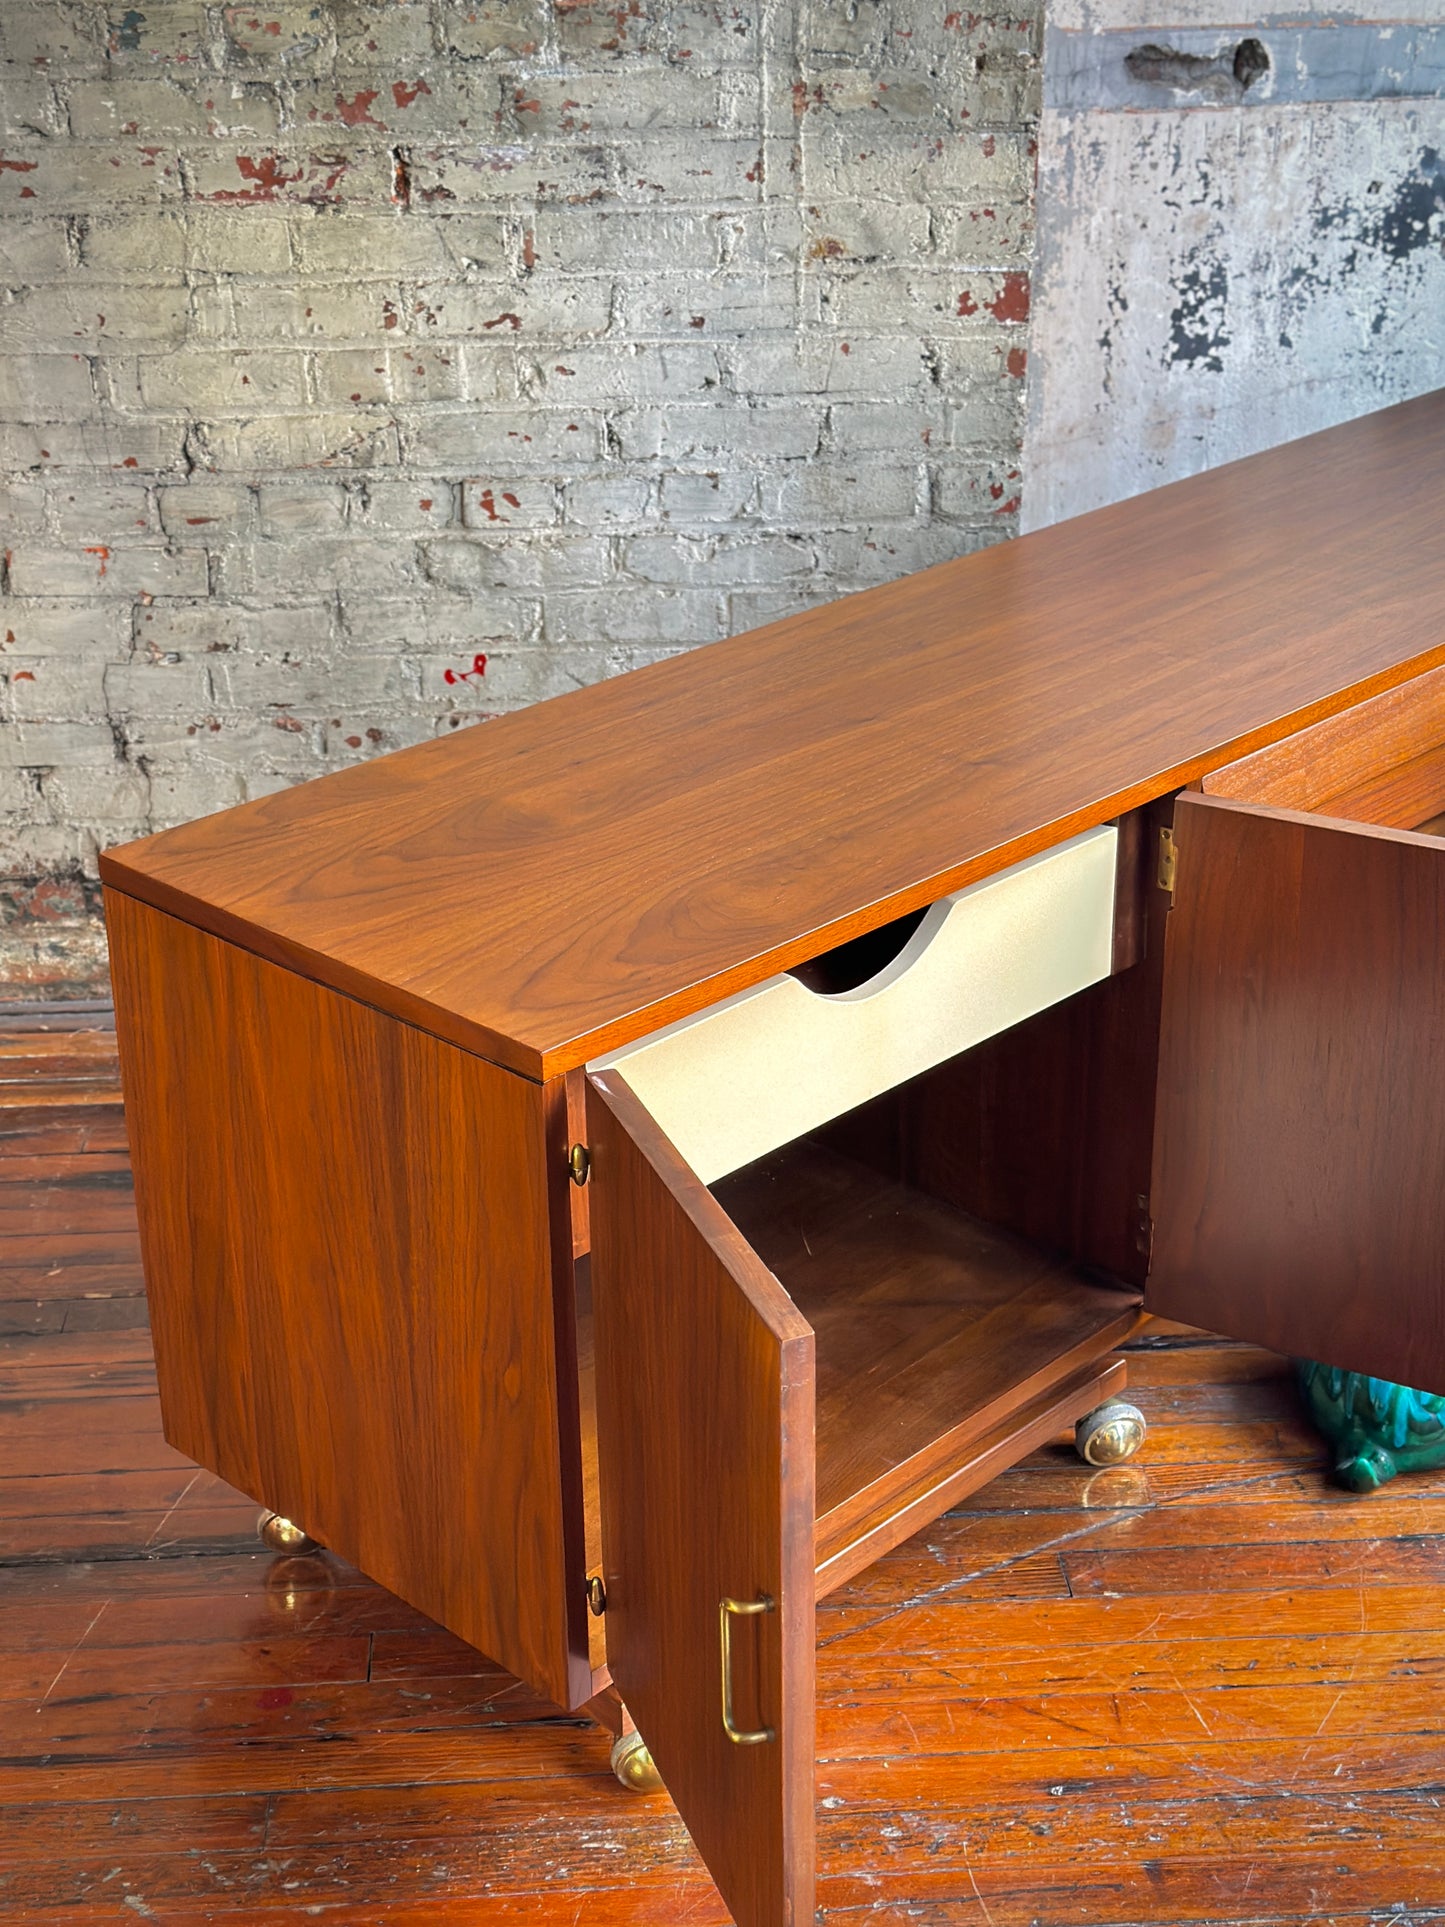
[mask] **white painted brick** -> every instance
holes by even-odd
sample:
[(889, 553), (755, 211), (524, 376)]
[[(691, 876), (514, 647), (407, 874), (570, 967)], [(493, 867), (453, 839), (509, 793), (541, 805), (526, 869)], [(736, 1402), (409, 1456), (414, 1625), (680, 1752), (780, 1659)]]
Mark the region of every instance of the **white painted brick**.
[(65, 224), (57, 217), (33, 220), (19, 220), (12, 215), (0, 222), (0, 275), (12, 288), (34, 282), (49, 282), (71, 271), (69, 242)]
[(653, 273), (624, 283), (621, 292), (623, 331), (633, 339), (678, 337), (690, 341), (706, 341), (717, 337), (754, 338), (769, 331), (791, 340), (796, 320), (795, 295), (790, 276), (759, 279), (756, 274), (717, 271), (709, 274), (679, 275)]
[(716, 639), (724, 633), (724, 601), (714, 590), (698, 587), (659, 590), (642, 598), (635, 584), (601, 589), (588, 594), (556, 593), (548, 597), (546, 622), (548, 638), (565, 643), (623, 643), (692, 645)]
[(211, 421), (198, 426), (208, 465), (219, 471), (293, 470), (311, 468), (367, 468), (395, 465), (399, 459), (395, 426), (363, 414), (307, 414), (298, 416), (278, 416), (236, 421)]
[(265, 70), (281, 69), (290, 75), (328, 67), (336, 56), (335, 31), (330, 9), (311, 0), (301, 0), (300, 4), (278, 4), (271, 0), (263, 8), (252, 3), (222, 7), (223, 29), (231, 50)]
[(405, 707), (414, 695), (412, 679), (394, 654), (364, 654), (350, 649), (321, 656), (289, 654), (281, 658), (246, 654), (216, 659), (210, 667), (217, 700), (222, 706), (239, 711), (262, 713), (275, 709), (288, 709), (297, 715), (320, 716), (339, 707), (378, 706), (395, 711)]
[(525, 545), (503, 536), (476, 535), (435, 541), (424, 546), (423, 565), (428, 579), (439, 587), (463, 593), (486, 588), (555, 590), (569, 586), (604, 582), (614, 573), (610, 548), (604, 538), (581, 533), (538, 530)]
[(168, 136), (205, 134), (210, 129), (211, 119), (194, 94), (185, 90), (169, 78), (128, 78), (115, 80), (75, 82), (67, 92), (70, 132), (84, 140), (150, 141)]
[(7, 531), (11, 540), (16, 532), (34, 532), (43, 525), (45, 506), (45, 490), (38, 482), (14, 481), (0, 481), (0, 530)]
[(110, 766), (115, 760), (115, 741), (108, 724), (58, 722), (54, 723), (17, 724), (11, 729), (0, 730), (0, 767), (36, 769), (60, 766), (70, 768)]
[(266, 535), (284, 537), (301, 534), (339, 532), (346, 520), (347, 498), (340, 485), (318, 482), (300, 485), (284, 483), (264, 484), (259, 491), (261, 529)]
[(420, 579), (415, 543), (406, 538), (376, 539), (345, 535), (334, 537), (319, 534), (292, 541), (280, 539), (233, 543), (222, 556), (220, 586), (223, 598), (308, 601), (318, 593), (342, 589), (353, 595), (398, 595)]
[(553, 407), (584, 406), (611, 401), (668, 400), (694, 400), (718, 392), (723, 384), (717, 348), (695, 342), (582, 344), (533, 361), (531, 387)]
[(566, 485), (563, 509), (566, 521), (587, 525), (633, 524), (648, 513), (654, 487), (647, 476), (618, 473), (577, 479)]
[(799, 459), (815, 455), (822, 443), (826, 416), (821, 398), (781, 398), (778, 384), (762, 406), (737, 398), (739, 384), (735, 375), (732, 394), (706, 406), (630, 409), (616, 416), (616, 431), (622, 456), (628, 461), (677, 460)]
[(878, 519), (912, 519), (918, 507), (923, 484), (921, 464), (861, 467), (839, 462), (796, 465), (762, 484), (762, 510), (765, 521), (790, 527), (867, 522)]
[(62, 536), (87, 536), (124, 541), (140, 532), (152, 532), (156, 524), (149, 492), (144, 483), (85, 479), (52, 484), (48, 490), (53, 525)]
[[(240, 770), (197, 765), (194, 750), (176, 757), (147, 753), (152, 818), (155, 828), (169, 827), (236, 805), (248, 799), (249, 787)], [(276, 787), (286, 786), (279, 778)]]
[(814, 192), (854, 200), (976, 201), (999, 195), (1011, 197), (1026, 188), (1027, 156), (1022, 138), (1006, 132), (955, 132), (940, 140), (936, 135), (907, 135), (880, 127), (877, 138), (862, 144), (855, 129), (813, 123), (805, 126), (803, 150), (804, 191), (810, 198)]
[(90, 824), (105, 827), (110, 833), (106, 841), (143, 833), (150, 820), (152, 801), (149, 781), (144, 773), (130, 764), (120, 764), (108, 769), (80, 767), (48, 771), (41, 779), (41, 789), (45, 802), (62, 822)]
[(163, 356), (139, 358), (134, 364), (134, 387), (127, 396), (122, 373), (113, 391), (130, 406), (210, 416), (213, 412), (252, 413), (274, 407), (301, 407), (307, 400), (305, 361), (300, 354), (279, 352), (187, 351)]
[(722, 234), (718, 215), (712, 210), (615, 210), (578, 205), (538, 209), (532, 227), (538, 265), (591, 275), (606, 270), (651, 274), (661, 263), (673, 270), (705, 270), (721, 264)]
[(43, 72), (18, 75), (0, 70), (0, 134), (6, 141), (53, 136), (61, 130), (64, 120), (54, 85)]
[(162, 524), (171, 541), (211, 546), (245, 532), (252, 522), (255, 506), (253, 493), (243, 486), (217, 484), (199, 480), (183, 486), (164, 487), (159, 492), (159, 511)]
[(412, 160), (413, 201), (442, 200), (462, 208), (478, 204), (514, 203), (521, 205), (556, 204), (608, 190), (613, 178), (608, 152), (599, 146), (562, 143), (550, 146), (490, 140), (459, 148), (435, 146), (418, 149)]
[(70, 424), (49, 423), (8, 425), (0, 421), (0, 471), (84, 468), (135, 470), (146, 473), (176, 469), (181, 465), (185, 430), (180, 424), (136, 421), (129, 424), (103, 421), (89, 421)]
[(425, 341), (378, 348), (318, 352), (312, 360), (314, 394), (323, 406), (365, 405), (393, 401), (459, 400), (461, 396), (463, 374), (460, 351), (454, 343)]
[(252, 276), (287, 276), (291, 269), (291, 226), (284, 216), (258, 208), (192, 208), (187, 214), (185, 261), (189, 268), (218, 274)]
[(661, 485), (661, 511), (664, 517), (682, 524), (733, 521), (757, 510), (758, 485), (756, 477), (746, 473), (724, 473), (714, 470), (695, 473), (677, 473), (664, 476)]
[(14, 594), (0, 601), (0, 637), (7, 653), (70, 661), (85, 657), (120, 659), (129, 653), (131, 627), (129, 610), (118, 604), (67, 600), (27, 599)]
[(543, 46), (549, 9), (544, 0), (459, 0), (443, 10), (444, 43), (449, 51), (467, 57), (487, 57), (497, 55), (527, 55), (535, 53)]
[(63, 74), (78, 74), (101, 69), (106, 52), (100, 9), (55, 5), (49, 0), (6, 0), (0, 58), (12, 72), (24, 73), (39, 68)]
[(102, 165), (89, 147), (52, 140), (44, 144), (14, 145), (6, 149), (6, 170), (0, 174), (0, 215), (46, 212), (89, 213), (98, 208), (143, 202), (148, 205), (181, 199), (182, 179), (177, 153), (126, 142), (107, 143)]
[(556, 483), (545, 479), (513, 476), (502, 478), (472, 478), (461, 483), (457, 492), (464, 526), (483, 530), (502, 528), (538, 528), (552, 526), (559, 517), (559, 491)]
[(827, 198), (809, 204), (804, 211), (803, 261), (811, 270), (835, 261), (894, 261), (920, 257), (931, 250), (933, 211), (923, 203), (901, 203), (895, 200), (863, 201)]
[(233, 309), (237, 331), (248, 340), (378, 340), (402, 326), (402, 302), (399, 290), (394, 286), (351, 286), (328, 283), (317, 285), (263, 287), (251, 284), (235, 288)]
[(408, 79), (431, 65), (434, 56), (430, 0), (393, 0), (383, 9), (370, 4), (343, 7), (336, 21), (336, 64), (338, 72), (355, 71), (369, 75), (378, 72), (395, 76), (399, 63), (412, 63)]
[(4, 720), (17, 725), (107, 721), (108, 713), (104, 688), (106, 665), (101, 659), (89, 656), (65, 660), (7, 653), (0, 661), (0, 676), (4, 683)]
[(187, 264), (187, 235), (185, 215), (179, 208), (169, 214), (143, 208), (124, 212), (109, 211), (77, 222), (81, 273), (104, 279), (125, 278), (140, 271), (146, 276), (166, 275), (178, 277)]
[(112, 62), (118, 67), (136, 70), (170, 62), (189, 64), (204, 61), (212, 39), (212, 24), (206, 7), (197, 0), (168, 0), (164, 7), (110, 7), (110, 27), (107, 45)]
[(188, 310), (187, 290), (179, 285), (132, 287), (70, 284), (59, 288), (23, 288), (5, 310), (5, 333), (8, 347), (38, 350), (103, 348), (134, 352), (138, 346), (179, 347), (186, 333)]
[(0, 409), (7, 419), (60, 421), (86, 419), (94, 413), (94, 392), (89, 359), (80, 353), (52, 354), (30, 354), (0, 353)]
[(446, 655), (458, 670), (466, 667), (477, 650), (485, 650), (498, 640), (522, 641), (539, 635), (541, 600), (512, 594), (491, 587), (459, 593), (450, 592), (432, 577), (424, 589), (392, 602), (377, 598), (352, 601), (343, 593), (341, 601), (348, 646), (364, 653), (398, 652), (410, 658), (429, 653)]
[(18, 595), (134, 598), (143, 593), (154, 596), (206, 594), (208, 561), (202, 552), (172, 553), (162, 549), (99, 543), (71, 548), (17, 547), (11, 555), (9, 577), (12, 589)]
[(612, 317), (612, 282), (537, 275), (521, 288), (514, 284), (427, 286), (408, 317), (414, 330), (444, 337), (481, 337), (528, 342), (538, 336), (568, 341), (605, 332)]
[(591, 465), (601, 457), (605, 429), (600, 416), (580, 407), (576, 410), (551, 408), (523, 411), (470, 410), (465, 413), (411, 412), (401, 417), (402, 446), (407, 463), (424, 470), (466, 475), (482, 469), (523, 471), (540, 467), (553, 471)]
[(781, 580), (812, 571), (816, 563), (812, 541), (784, 534), (751, 534), (698, 539), (675, 534), (637, 536), (625, 542), (623, 560), (627, 572), (646, 582), (729, 586)]
[(208, 706), (212, 698), (209, 666), (204, 659), (154, 662), (138, 661), (109, 666), (104, 670), (105, 698), (112, 716), (143, 715), (149, 719), (173, 716), (190, 716)]
[(500, 270), (506, 262), (505, 230), (501, 216), (483, 213), (464, 215), (419, 215), (397, 208), (387, 213), (353, 214), (321, 210), (295, 214), (288, 226), (295, 238), (301, 272), (325, 277), (340, 275), (395, 281), (398, 276), (441, 276), (460, 265), (480, 271)]
[(591, 138), (659, 130), (710, 130), (716, 128), (726, 113), (715, 74), (692, 67), (638, 65), (598, 72), (572, 71), (562, 75), (533, 72), (509, 76), (500, 98), (503, 117), (523, 139)]
[(402, 481), (378, 481), (368, 479), (351, 503), (350, 514), (353, 525), (384, 531), (413, 533), (446, 529), (452, 521), (455, 509), (453, 485), (445, 482), (429, 482), (413, 479)]

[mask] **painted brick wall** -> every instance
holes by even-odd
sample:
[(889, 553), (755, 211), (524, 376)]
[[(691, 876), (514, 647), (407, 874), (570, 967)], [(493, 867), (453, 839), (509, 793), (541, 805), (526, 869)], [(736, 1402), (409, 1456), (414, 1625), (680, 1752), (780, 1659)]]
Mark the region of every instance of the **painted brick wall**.
[(1001, 538), (1017, 526), (1040, 28), (1035, 0), (958, 11), (941, 0), (457, 0), (312, 0), (267, 6), (7, 0), (0, 10), (0, 519), (4, 525), (0, 753), (0, 978), (35, 995), (84, 986), (102, 962), (90, 878), (102, 846), (512, 708)]

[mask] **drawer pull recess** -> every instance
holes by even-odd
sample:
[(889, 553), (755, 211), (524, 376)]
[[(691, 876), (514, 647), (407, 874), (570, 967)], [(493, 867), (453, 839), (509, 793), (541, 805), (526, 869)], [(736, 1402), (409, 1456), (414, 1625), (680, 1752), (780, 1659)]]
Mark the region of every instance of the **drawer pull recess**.
[(820, 994), (787, 972), (765, 981), (591, 1063), (592, 1071), (616, 1067), (698, 1177), (706, 1185), (1109, 975), (1112, 967), (1117, 829), (1106, 824), (933, 903), (898, 955), (867, 982), (836, 994)]
[(733, 1709), (731, 1627), (732, 1617), (751, 1617), (775, 1611), (775, 1600), (765, 1595), (752, 1602), (726, 1597), (720, 1602), (720, 1634), (722, 1718), (727, 1737), (735, 1744), (749, 1746), (776, 1741), (776, 1731), (771, 1726), (752, 1730), (740, 1729), (735, 1723)]

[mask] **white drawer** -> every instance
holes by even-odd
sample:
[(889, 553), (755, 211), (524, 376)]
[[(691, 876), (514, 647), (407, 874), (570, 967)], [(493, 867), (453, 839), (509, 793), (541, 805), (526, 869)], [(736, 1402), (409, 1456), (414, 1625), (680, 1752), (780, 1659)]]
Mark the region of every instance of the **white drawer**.
[(818, 994), (788, 974), (777, 976), (588, 1065), (591, 1070), (616, 1067), (703, 1182), (713, 1181), (1110, 974), (1112, 959), (1117, 830), (1111, 825), (1098, 827), (933, 904), (899, 955), (863, 986), (835, 994)]

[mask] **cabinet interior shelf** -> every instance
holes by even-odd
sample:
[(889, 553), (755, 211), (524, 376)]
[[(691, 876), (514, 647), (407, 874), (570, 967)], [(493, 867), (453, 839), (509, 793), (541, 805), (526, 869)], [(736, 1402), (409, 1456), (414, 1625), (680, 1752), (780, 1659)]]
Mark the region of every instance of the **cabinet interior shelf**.
[(991, 1475), (990, 1445), (1030, 1428), (1042, 1438), (1057, 1428), (1052, 1409), (1105, 1345), (1120, 1342), (1138, 1322), (1139, 1293), (1122, 1285), (1096, 1282), (1031, 1244), (812, 1139), (801, 1139), (713, 1185), (713, 1193), (812, 1326), (816, 1335), (816, 1557), (821, 1592), (837, 1584), (914, 1530), (913, 1516), (947, 1487), (958, 1497)]

